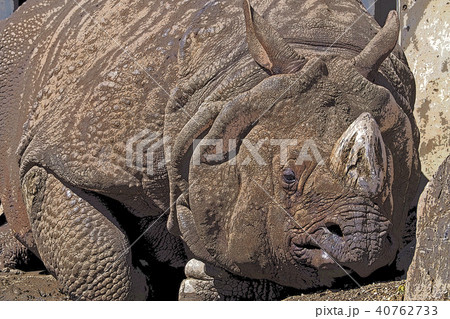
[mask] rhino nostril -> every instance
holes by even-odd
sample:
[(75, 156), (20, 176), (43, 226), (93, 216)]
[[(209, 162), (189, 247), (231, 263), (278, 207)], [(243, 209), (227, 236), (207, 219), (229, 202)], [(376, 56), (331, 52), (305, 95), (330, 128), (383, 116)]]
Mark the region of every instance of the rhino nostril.
[(339, 225), (330, 223), (326, 225), (327, 230), (333, 234), (339, 236), (339, 237), (343, 237), (343, 234), (341, 229)]

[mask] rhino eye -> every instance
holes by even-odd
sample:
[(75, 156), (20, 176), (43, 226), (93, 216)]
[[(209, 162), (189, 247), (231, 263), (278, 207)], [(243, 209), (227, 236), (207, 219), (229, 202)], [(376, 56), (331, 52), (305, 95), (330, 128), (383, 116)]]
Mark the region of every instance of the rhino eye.
[(295, 174), (293, 170), (290, 168), (286, 168), (283, 172), (283, 179), (287, 184), (291, 184), (295, 182), (296, 180)]

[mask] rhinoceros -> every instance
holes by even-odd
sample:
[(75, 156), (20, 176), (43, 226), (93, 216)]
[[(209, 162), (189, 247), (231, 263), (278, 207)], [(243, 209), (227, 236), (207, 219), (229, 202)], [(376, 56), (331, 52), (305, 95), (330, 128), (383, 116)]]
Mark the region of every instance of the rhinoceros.
[(177, 297), (189, 300), (278, 299), (290, 289), (305, 289), (331, 285), (337, 278), (355, 273), (362, 277), (392, 263), (400, 246), (403, 227), (418, 181), (420, 166), (418, 155), (419, 134), (412, 114), (416, 87), (404, 55), (398, 45), (399, 21), (396, 13), (391, 11), (382, 29), (358, 1), (305, 1), (249, 0), (145, 1), (29, 0), (9, 19), (0, 23), (1, 156), (0, 161), (1, 200), (7, 220), (17, 239), (42, 260), (49, 272), (59, 281), (62, 290), (76, 300), (168, 299)]

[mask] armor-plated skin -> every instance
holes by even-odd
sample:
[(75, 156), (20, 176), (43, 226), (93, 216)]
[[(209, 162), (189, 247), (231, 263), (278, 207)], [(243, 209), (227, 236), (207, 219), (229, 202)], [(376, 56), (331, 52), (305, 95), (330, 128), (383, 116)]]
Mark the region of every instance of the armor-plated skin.
[[(252, 1), (253, 11), (247, 1), (179, 1), (154, 2), (134, 1), (29, 1), (8, 20), (0, 23), (0, 117), (0, 179), (1, 200), (9, 223), (17, 238), (37, 255), (74, 299), (139, 299), (160, 296), (154, 278), (168, 275), (164, 266), (180, 268), (193, 257), (186, 270), (188, 279), (183, 283), (180, 296), (188, 299), (279, 298), (280, 285), (303, 289), (328, 284), (345, 273), (323, 254), (321, 247), (346, 268), (364, 276), (392, 261), (398, 248), (407, 210), (415, 192), (420, 169), (417, 155), (418, 133), (412, 114), (414, 99), (414, 80), (401, 50), (395, 45), (395, 17), (391, 17), (381, 41), (375, 37), (381, 30), (358, 1)], [(228, 160), (212, 164), (203, 157), (200, 166), (192, 162), (192, 139), (204, 138), (248, 140), (253, 144), (262, 139), (298, 139), (298, 145), (289, 149), (287, 162), (280, 163), (278, 146), (264, 144), (259, 152), (268, 165), (242, 164), (250, 153), (245, 147), (238, 147), (234, 166)], [(126, 163), (126, 143), (145, 129), (168, 140), (153, 156), (159, 161), (171, 152), (167, 166), (155, 168), (153, 175)], [(306, 140), (314, 140), (326, 165), (293, 163)], [(296, 184), (287, 186), (283, 178), (287, 168), (294, 172)], [(247, 282), (219, 288), (213, 274), (225, 282)], [(146, 235), (131, 249), (126, 249), (144, 230)], [(342, 232), (330, 232), (336, 225)]]

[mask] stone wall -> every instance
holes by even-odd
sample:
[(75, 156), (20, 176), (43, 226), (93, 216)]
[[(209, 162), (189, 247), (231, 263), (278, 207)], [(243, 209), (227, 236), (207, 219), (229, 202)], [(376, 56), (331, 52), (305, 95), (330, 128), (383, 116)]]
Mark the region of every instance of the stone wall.
[(448, 0), (401, 0), (399, 7), (402, 26), (400, 43), (404, 50), (411, 69), (415, 76), (417, 89), (415, 112), (415, 117), (421, 133), (421, 143), (419, 151), (422, 164), (422, 171), (429, 180), (443, 161), (450, 153), (450, 118), (449, 75), (448, 70), (450, 66), (450, 5)]

